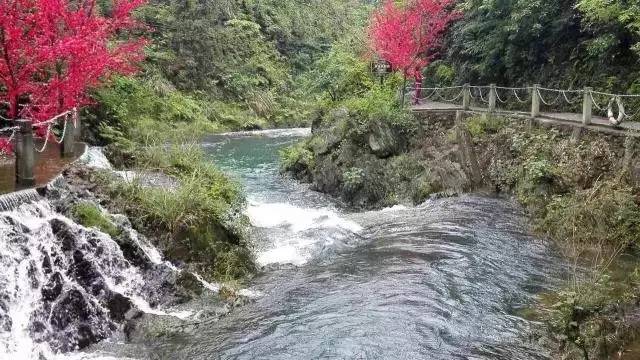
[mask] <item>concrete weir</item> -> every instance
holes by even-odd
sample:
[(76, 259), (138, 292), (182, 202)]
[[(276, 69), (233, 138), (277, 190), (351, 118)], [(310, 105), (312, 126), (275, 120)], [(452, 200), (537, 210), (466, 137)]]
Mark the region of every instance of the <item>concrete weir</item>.
[(42, 190), (48, 186), (53, 185), (62, 179), (61, 173), (71, 165), (87, 156), (89, 147), (82, 143), (76, 145), (76, 153), (78, 156), (72, 161), (68, 161), (60, 162), (59, 167), (56, 167), (57, 173), (51, 172), (55, 168), (48, 169), (49, 171), (45, 173), (43, 172), (42, 176), (54, 176), (48, 178), (47, 181), (40, 182), (37, 187), (19, 190), (6, 193), (0, 195), (0, 212), (9, 211), (14, 210), (23, 204), (35, 202), (43, 199), (41, 194)]
[(21, 204), (33, 202), (43, 199), (36, 189), (27, 189), (23, 190), (14, 192), (0, 195), (0, 211), (4, 212), (13, 210), (21, 205)]

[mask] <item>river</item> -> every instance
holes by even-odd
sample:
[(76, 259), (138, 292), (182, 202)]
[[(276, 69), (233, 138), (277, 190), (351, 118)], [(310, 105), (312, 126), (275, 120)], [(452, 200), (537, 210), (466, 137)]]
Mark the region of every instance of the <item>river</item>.
[(278, 169), (278, 151), (306, 134), (302, 129), (209, 137), (203, 145), (216, 164), (244, 183), (249, 202), (248, 213), (254, 225), (257, 259), (266, 269), (252, 281), (251, 288), (261, 295), (255, 302), (238, 309), (218, 322), (205, 322), (175, 343), (156, 344), (160, 358), (228, 359), (546, 359), (546, 355), (530, 338), (531, 323), (516, 314), (531, 303), (536, 295), (559, 277), (559, 261), (545, 243), (529, 235), (526, 219), (520, 208), (508, 201), (484, 196), (467, 196), (431, 201), (414, 208), (400, 206), (380, 211), (359, 213), (346, 211), (325, 196), (280, 175)]
[(350, 211), (326, 196), (279, 174), (278, 151), (308, 135), (306, 128), (217, 135), (206, 138), (202, 146), (215, 164), (243, 183), (248, 200), (247, 214), (254, 226), (252, 236), (256, 258), (263, 270), (246, 286), (254, 300), (219, 319), (202, 317), (183, 326), (133, 344), (114, 339), (95, 346), (86, 353), (71, 355), (74, 359), (106, 354), (114, 358), (165, 359), (548, 359), (548, 355), (531, 335), (534, 324), (518, 315), (533, 303), (537, 293), (554, 286), (561, 277), (561, 261), (547, 243), (531, 236), (525, 216), (518, 206), (507, 200), (486, 196), (472, 195), (428, 201), (417, 207), (398, 206), (378, 211), (362, 212)]

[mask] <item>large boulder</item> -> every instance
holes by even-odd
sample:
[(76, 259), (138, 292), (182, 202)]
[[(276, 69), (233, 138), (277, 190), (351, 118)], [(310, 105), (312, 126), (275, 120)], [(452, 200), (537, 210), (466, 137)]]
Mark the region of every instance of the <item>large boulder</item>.
[(379, 120), (371, 122), (369, 129), (368, 144), (371, 151), (374, 154), (379, 158), (387, 158), (398, 153), (400, 149), (400, 143), (396, 132), (386, 123)]
[(337, 194), (340, 188), (342, 174), (342, 170), (332, 160), (330, 155), (316, 160), (316, 166), (313, 170), (313, 177), (314, 181), (313, 188), (318, 191), (330, 194)]

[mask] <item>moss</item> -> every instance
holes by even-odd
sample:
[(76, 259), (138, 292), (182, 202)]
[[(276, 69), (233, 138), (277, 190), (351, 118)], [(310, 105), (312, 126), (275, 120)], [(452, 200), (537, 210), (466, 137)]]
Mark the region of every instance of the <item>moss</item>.
[(314, 167), (315, 163), (314, 157), (312, 152), (307, 148), (307, 142), (302, 142), (286, 148), (280, 151), (281, 167), (285, 170), (293, 169), (297, 167), (301, 168), (310, 169)]
[(75, 203), (71, 209), (71, 214), (75, 221), (86, 227), (92, 227), (96, 228), (112, 237), (115, 237), (121, 234), (121, 230), (116, 227), (103, 213), (96, 205), (88, 202)]
[(492, 116), (476, 116), (466, 120), (466, 127), (469, 132), (473, 138), (481, 138), (487, 135), (497, 133), (508, 124), (504, 118)]

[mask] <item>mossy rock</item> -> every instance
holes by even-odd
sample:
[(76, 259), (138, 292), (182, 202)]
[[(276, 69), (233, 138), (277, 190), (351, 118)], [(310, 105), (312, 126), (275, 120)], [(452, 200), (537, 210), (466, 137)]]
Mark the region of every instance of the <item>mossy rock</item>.
[(382, 121), (378, 120), (376, 121), (372, 121), (369, 127), (368, 145), (372, 153), (381, 158), (386, 158), (398, 154), (400, 147), (398, 139), (398, 135), (389, 125)]

